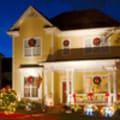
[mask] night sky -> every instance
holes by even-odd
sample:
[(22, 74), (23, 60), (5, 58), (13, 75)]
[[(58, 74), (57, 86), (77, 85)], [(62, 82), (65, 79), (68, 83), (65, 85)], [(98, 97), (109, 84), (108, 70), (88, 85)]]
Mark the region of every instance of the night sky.
[(7, 57), (12, 57), (12, 39), (6, 33), (6, 32), (18, 19), (29, 6), (30, 5), (34, 6), (36, 8), (45, 16), (49, 18), (51, 18), (59, 14), (67, 11), (80, 10), (95, 8), (96, 8), (113, 18), (120, 22), (120, 0), (0, 0), (0, 53), (1, 53)]

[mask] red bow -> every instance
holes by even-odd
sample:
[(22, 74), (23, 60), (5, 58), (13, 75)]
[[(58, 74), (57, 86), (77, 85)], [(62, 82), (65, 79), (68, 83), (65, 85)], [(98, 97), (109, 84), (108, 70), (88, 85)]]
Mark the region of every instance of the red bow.
[(74, 92), (73, 97), (74, 103), (76, 103), (76, 94)]
[(107, 103), (108, 101), (109, 93), (107, 93), (105, 94), (106, 98)]
[(93, 101), (93, 93), (89, 93), (88, 96), (89, 96), (91, 101)]

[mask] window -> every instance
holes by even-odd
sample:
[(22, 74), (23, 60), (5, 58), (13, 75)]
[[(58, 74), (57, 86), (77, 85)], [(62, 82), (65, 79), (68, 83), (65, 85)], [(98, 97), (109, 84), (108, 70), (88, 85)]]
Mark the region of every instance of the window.
[(109, 40), (107, 38), (107, 40), (103, 38), (97, 37), (93, 37), (95, 38), (89, 38), (85, 39), (83, 43), (85, 43), (82, 45), (86, 48), (91, 47), (102, 47), (109, 46)]
[(25, 77), (24, 80), (24, 97), (38, 97), (38, 90), (39, 88), (37, 86), (39, 79), (40, 78), (36, 77), (28, 76), (30, 77)]
[(41, 42), (40, 38), (32, 38), (30, 39), (25, 39), (24, 42), (24, 55), (25, 57), (34, 56), (41, 56)]

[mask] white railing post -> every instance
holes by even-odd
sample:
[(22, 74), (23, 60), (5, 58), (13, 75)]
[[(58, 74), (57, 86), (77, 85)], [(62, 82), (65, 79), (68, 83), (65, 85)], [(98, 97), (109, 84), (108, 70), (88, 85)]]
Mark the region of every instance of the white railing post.
[(111, 105), (111, 72), (109, 70), (108, 75), (108, 91), (109, 95), (108, 100), (108, 105)]
[(44, 96), (45, 104), (47, 104), (48, 91), (48, 70), (44, 70)]
[(116, 81), (117, 83), (116, 76), (116, 68), (114, 68), (113, 73), (113, 92), (114, 94), (113, 98), (113, 102), (116, 102), (117, 98), (117, 92)]

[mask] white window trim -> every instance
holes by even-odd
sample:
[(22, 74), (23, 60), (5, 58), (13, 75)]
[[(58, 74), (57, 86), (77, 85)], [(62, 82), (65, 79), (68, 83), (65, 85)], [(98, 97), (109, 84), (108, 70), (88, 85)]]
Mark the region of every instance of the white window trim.
[[(41, 58), (42, 56), (42, 49), (43, 45), (42, 42), (42, 38), (40, 37), (26, 37), (28, 38), (24, 38), (23, 41), (23, 57), (26, 58), (34, 58), (38, 57)], [(40, 41), (40, 50), (41, 52), (39, 56), (32, 56), (34, 55), (30, 56), (25, 56), (25, 50), (24, 46), (25, 40), (28, 40), (32, 38), (35, 39), (39, 39)]]
[[(20, 69), (21, 75), (21, 98), (29, 99), (34, 100), (36, 100), (41, 99), (42, 101), (42, 91), (43, 81), (41, 84), (39, 88), (38, 89), (38, 97), (24, 97), (24, 77), (29, 77), (30, 75), (36, 77), (38, 77), (40, 74), (42, 77), (42, 68), (32, 68), (34, 69), (30, 68), (22, 68), (24, 69)], [(33, 72), (32, 73), (32, 71), (33, 71)]]
[[(63, 49), (71, 48), (71, 39), (66, 39), (62, 39), (62, 44), (61, 42), (62, 46), (62, 50)], [(66, 47), (63, 45), (63, 41), (65, 40), (68, 40), (70, 44), (68, 45), (70, 46)]]
[[(87, 47), (86, 46), (86, 40), (89, 39), (90, 41), (90, 45), (92, 45), (88, 47), (94, 48), (95, 47), (92, 43), (95, 37), (96, 38), (100, 38), (102, 41), (103, 37), (102, 39), (103, 36), (93, 36), (91, 37), (91, 36), (84, 39), (83, 40), (83, 46), (82, 44), (83, 48), (89, 48)], [(111, 46), (110, 42), (110, 38), (108, 38), (108, 45), (106, 46)], [(101, 45), (97, 47), (103, 47)]]

